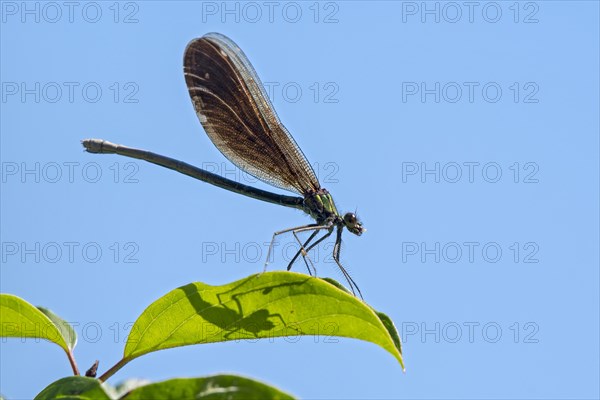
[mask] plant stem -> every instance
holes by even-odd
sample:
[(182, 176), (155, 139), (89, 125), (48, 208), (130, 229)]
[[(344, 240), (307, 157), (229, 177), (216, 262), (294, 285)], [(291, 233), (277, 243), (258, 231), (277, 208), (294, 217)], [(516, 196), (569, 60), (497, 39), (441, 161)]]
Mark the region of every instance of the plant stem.
[(101, 376), (99, 377), (99, 381), (104, 382), (120, 369), (131, 360), (124, 358), (123, 358)]
[(66, 353), (74, 374), (75, 375), (77, 376), (80, 375), (75, 358), (74, 357), (71, 349), (69, 349)]

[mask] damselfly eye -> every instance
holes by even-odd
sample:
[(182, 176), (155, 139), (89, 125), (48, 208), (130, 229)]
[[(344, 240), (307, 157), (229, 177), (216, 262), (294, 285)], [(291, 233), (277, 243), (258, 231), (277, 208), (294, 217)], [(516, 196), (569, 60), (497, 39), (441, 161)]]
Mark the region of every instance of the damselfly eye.
[(346, 226), (349, 231), (359, 236), (366, 231), (366, 230), (358, 219), (354, 213), (346, 213), (343, 218), (345, 226)]
[(344, 222), (347, 224), (355, 224), (357, 221), (356, 215), (352, 213), (346, 213), (344, 216)]

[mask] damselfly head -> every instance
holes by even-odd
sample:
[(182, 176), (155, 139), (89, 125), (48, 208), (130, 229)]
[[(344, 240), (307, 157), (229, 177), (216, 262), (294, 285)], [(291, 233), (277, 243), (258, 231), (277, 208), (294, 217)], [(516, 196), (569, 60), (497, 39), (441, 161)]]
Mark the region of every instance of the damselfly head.
[(347, 229), (351, 232), (359, 236), (363, 233), (366, 232), (366, 228), (364, 228), (362, 224), (358, 219), (358, 218), (355, 213), (353, 213), (347, 212), (343, 217), (344, 223)]

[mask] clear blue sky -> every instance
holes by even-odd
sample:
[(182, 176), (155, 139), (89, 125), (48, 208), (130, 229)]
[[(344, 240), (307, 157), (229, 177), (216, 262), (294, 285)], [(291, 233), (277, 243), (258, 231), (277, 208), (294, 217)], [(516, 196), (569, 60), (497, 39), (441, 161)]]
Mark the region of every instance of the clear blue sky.
[[(96, 137), (165, 154), (248, 183), (255, 181), (235, 170), (210, 142), (192, 109), (182, 74), (182, 53), (188, 41), (213, 30), (230, 36), (247, 54), (261, 79), (268, 83), (278, 113), (343, 211), (357, 211), (369, 231), (359, 238), (345, 232), (342, 258), (370, 304), (391, 316), (403, 336), (406, 374), (389, 354), (370, 343), (305, 337), (292, 344), (283, 340), (203, 345), (159, 352), (131, 362), (109, 382), (135, 377), (155, 380), (229, 372), (255, 377), (304, 398), (599, 398), (599, 260), (598, 255), (599, 39), (598, 2), (445, 3), (423, 2), (231, 3), (212, 2), (44, 3), (1, 2), (1, 82), (2, 240), (1, 290), (50, 308), (75, 325), (80, 338), (75, 354), (83, 371), (99, 358), (102, 372), (119, 360), (127, 327), (154, 299), (192, 280), (221, 285), (262, 270), (266, 245), (274, 231), (311, 222), (300, 212), (245, 198), (161, 168), (119, 157), (84, 154), (79, 140)], [(31, 398), (49, 383), (71, 372), (57, 345), (11, 340), (1, 343), (0, 391), (9, 398)], [(341, 279), (328, 256), (330, 242), (316, 256), (320, 275)], [(284, 269), (293, 241), (284, 237), (270, 268)]]

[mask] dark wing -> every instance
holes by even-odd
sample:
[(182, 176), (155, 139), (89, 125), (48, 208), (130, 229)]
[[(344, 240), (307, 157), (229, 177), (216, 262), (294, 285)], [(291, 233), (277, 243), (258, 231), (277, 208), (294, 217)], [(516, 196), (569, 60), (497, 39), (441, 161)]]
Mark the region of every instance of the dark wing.
[(195, 110), (206, 132), (216, 147), (235, 165), (259, 179), (274, 186), (304, 195), (309, 191), (317, 191), (320, 185), (311, 166), (294, 140), (277, 116), (254, 69), (240, 48), (226, 36), (215, 33), (210, 33), (200, 38), (191, 41), (186, 48), (184, 58), (184, 75)]

